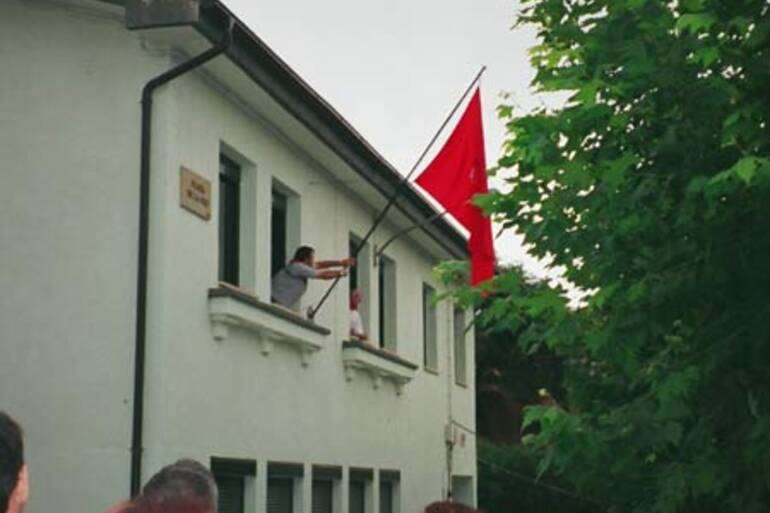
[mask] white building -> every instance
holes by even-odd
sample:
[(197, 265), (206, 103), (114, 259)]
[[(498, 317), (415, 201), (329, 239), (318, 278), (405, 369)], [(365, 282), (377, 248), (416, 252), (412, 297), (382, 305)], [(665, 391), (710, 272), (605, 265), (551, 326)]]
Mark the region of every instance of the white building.
[[(398, 185), (400, 176), (370, 145), (218, 0), (1, 0), (0, 13), (0, 406), (24, 424), (32, 482), (30, 513), (101, 512), (165, 464), (186, 455), (211, 465), (220, 483), (223, 512), (417, 513), (452, 490), (457, 501), (475, 503), (474, 371), (472, 331), (464, 335), (467, 317), (444, 301), (435, 306), (423, 298), (439, 288), (431, 270), (440, 260), (465, 257), (465, 239), (442, 220), (397, 239), (378, 260), (375, 251), (394, 233), (434, 214), (412, 189), (407, 189), (362, 253), (353, 279), (365, 294), (364, 320), (376, 346), (347, 343), (349, 279), (342, 280), (313, 322), (270, 304), (270, 274), (301, 243), (315, 246), (317, 258), (340, 258), (364, 234)], [(152, 78), (214, 47), (225, 52), (157, 87), (152, 95), (151, 132), (145, 132), (147, 167), (142, 167), (142, 90)], [(147, 198), (147, 272), (142, 271), (141, 199)], [(299, 311), (318, 301), (329, 282), (311, 283)], [(140, 192), (140, 168), (149, 172), (148, 195)]]

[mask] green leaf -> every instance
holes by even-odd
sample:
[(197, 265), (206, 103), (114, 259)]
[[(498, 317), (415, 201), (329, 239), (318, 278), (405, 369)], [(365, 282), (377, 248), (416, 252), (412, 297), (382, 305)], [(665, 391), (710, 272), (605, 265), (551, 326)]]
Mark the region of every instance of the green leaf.
[(753, 156), (745, 157), (740, 160), (731, 168), (732, 172), (747, 184), (750, 184), (757, 171), (763, 162), (763, 160)]
[(676, 29), (681, 32), (689, 32), (696, 33), (701, 31), (710, 29), (712, 25), (716, 22), (716, 18), (710, 14), (700, 13), (698, 14), (684, 14), (677, 20)]
[(602, 180), (606, 185), (612, 189), (617, 188), (623, 180), (627, 171), (639, 161), (638, 157), (631, 153), (625, 153), (620, 157), (609, 162), (602, 174)]
[(498, 117), (502, 119), (511, 118), (513, 114), (513, 109), (515, 108), (511, 105), (501, 105), (497, 107), (497, 109)]
[(667, 422), (664, 427), (664, 437), (667, 442), (675, 445), (679, 444), (682, 438), (683, 434), (683, 427), (679, 423), (673, 422)]
[(708, 67), (715, 63), (720, 57), (720, 53), (717, 47), (706, 47), (698, 49), (694, 53), (694, 60), (699, 63), (704, 67)]

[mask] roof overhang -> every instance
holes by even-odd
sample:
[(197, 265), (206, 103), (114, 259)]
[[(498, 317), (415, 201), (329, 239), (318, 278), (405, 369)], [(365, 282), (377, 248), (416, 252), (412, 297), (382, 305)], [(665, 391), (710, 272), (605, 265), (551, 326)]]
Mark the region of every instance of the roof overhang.
[[(147, 27), (146, 32), (190, 54), (199, 52), (223, 40), (231, 22), (233, 23), (232, 43), (226, 53), (228, 59), (217, 59), (206, 66), (206, 72), (222, 83), (258, 114), (334, 175), (341, 187), (347, 188), (373, 209), (381, 209), (400, 187), (398, 199), (387, 220), (397, 229), (420, 223), (424, 228), (409, 235), (425, 246), (455, 258), (467, 258), (466, 238), (451, 223), (442, 217), (429, 221), (437, 212), (411, 184), (404, 184), (402, 175), (359, 134), (348, 122), (219, 0), (164, 0), (157, 3), (165, 8), (156, 12), (157, 18), (138, 19), (135, 12), (130, 13), (126, 22), (135, 29)], [(141, 4), (145, 6), (154, 4), (145, 0), (100, 0), (117, 5)], [(167, 11), (175, 5), (179, 8), (177, 13)]]

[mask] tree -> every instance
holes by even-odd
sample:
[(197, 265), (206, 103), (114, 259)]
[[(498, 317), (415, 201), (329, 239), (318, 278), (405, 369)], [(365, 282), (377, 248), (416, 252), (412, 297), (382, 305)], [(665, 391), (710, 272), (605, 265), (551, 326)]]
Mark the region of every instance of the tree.
[[(613, 511), (662, 512), (765, 512), (770, 504), (770, 155), (770, 6), (763, 0), (525, 0), (517, 22), (537, 26), (540, 44), (530, 51), (537, 74), (533, 84), (541, 91), (570, 93), (565, 107), (520, 115), (508, 104), (498, 109), (509, 133), (496, 172), (513, 186), (511, 191), (493, 193), (476, 201), (505, 226), (521, 231), (535, 256), (552, 258), (572, 284), (590, 293), (581, 307), (570, 313), (561, 291), (552, 288), (518, 299), (521, 282), (508, 273), (495, 279), (494, 322), (512, 325), (524, 310), (549, 317), (541, 336), (521, 339), (526, 349), (541, 341), (558, 354), (577, 363), (565, 371), (566, 398), (561, 407), (532, 407), (526, 419), (541, 429), (528, 441), (540, 454), (539, 472), (554, 472)], [(460, 294), (458, 300), (479, 301), (471, 292)]]
[[(476, 357), (476, 428), (478, 439), (478, 504), (481, 511), (496, 512), (515, 511), (519, 513), (566, 512), (573, 513), (594, 512), (596, 504), (567, 489), (550, 474), (536, 479), (537, 458), (530, 449), (520, 444), (522, 429), (522, 408), (527, 405), (543, 404), (562, 399), (561, 375), (563, 367), (568, 364), (541, 343), (544, 331), (550, 325), (548, 312), (535, 308), (521, 308), (523, 304), (538, 295), (550, 291), (547, 284), (528, 275), (518, 266), (509, 266), (497, 270), (505, 274), (498, 279), (516, 287), (516, 294), (485, 294), (462, 284), (468, 281), (467, 265), (452, 262), (439, 266), (440, 276), (453, 290), (452, 295), (466, 303), (476, 306)], [(520, 306), (510, 307), (511, 301)]]
[[(542, 339), (541, 331), (546, 324), (535, 315), (519, 309), (517, 318), (504, 323), (495, 322), (495, 313), (508, 299), (492, 295), (482, 300), (478, 309), (475, 352), (476, 374), (476, 423), (478, 435), (493, 443), (502, 444), (519, 443), (523, 418), (522, 411), (524, 406), (542, 403), (545, 393), (558, 399), (562, 396), (561, 377), (564, 360), (536, 341)], [(520, 285), (516, 298), (520, 300), (540, 293), (548, 288), (544, 282), (526, 274), (519, 266), (508, 266), (498, 270), (517, 277)], [(536, 340), (532, 344), (525, 340)]]

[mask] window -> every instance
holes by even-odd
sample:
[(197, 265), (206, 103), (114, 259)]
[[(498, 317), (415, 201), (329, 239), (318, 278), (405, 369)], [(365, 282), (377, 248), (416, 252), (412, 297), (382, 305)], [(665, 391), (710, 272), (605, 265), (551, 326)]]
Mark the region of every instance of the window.
[[(349, 273), (349, 292), (359, 289), (362, 295), (362, 302), (358, 308), (365, 333), (371, 338), (369, 321), (370, 317), (370, 269), (369, 263), (371, 258), (369, 244), (365, 244), (356, 257), (356, 265), (350, 268)], [(350, 234), (349, 241), (349, 255), (351, 258), (362, 240), (354, 234)]]
[(272, 192), (272, 206), (271, 229), (272, 238), (271, 245), (271, 277), (275, 274), (287, 264), (287, 245), (286, 236), (287, 210), (288, 200), (286, 195), (274, 189)]
[(379, 509), (380, 513), (394, 513), (394, 487), (393, 482), (389, 481), (380, 481), (380, 507)]
[(241, 168), (233, 161), (221, 154), (220, 159), (219, 188), (219, 280), (234, 285), (239, 285), (240, 221)]
[(378, 271), (379, 293), (379, 347), (391, 350), (396, 350), (396, 276), (395, 263), (387, 257), (381, 256), (379, 262)]
[(380, 490), (379, 499), (380, 507), (379, 509), (380, 513), (399, 513), (399, 494), (400, 472), (397, 470), (380, 470)]
[[(356, 265), (352, 266), (349, 271), (349, 292), (351, 293), (355, 290), (359, 288), (359, 264), (357, 261)], [(353, 258), (358, 247), (359, 241), (353, 236), (351, 236), (349, 242), (349, 257)]]
[(349, 476), (349, 513), (370, 513), (373, 509), (373, 493), (372, 482), (374, 474), (373, 469), (357, 468), (351, 468)]
[(300, 244), (300, 197), (288, 187), (273, 179), (271, 193), (271, 252), (270, 273), (272, 277), (286, 265), (289, 259), (293, 256), (294, 252)]
[(463, 310), (455, 307), (453, 316), (454, 346), (455, 382), (460, 385), (467, 385), (466, 345), (465, 340), (465, 315)]
[(303, 478), (303, 466), (299, 464), (283, 463), (274, 463), (270, 462), (268, 466), (267, 493), (267, 513), (294, 513), (295, 503), (295, 497), (301, 496), (301, 485)]
[(293, 513), (293, 504), (294, 486), (293, 479), (288, 477), (273, 477), (268, 478), (267, 495), (267, 513)]
[(435, 290), (427, 284), (423, 284), (423, 303), (422, 307), (424, 363), (425, 368), (432, 371), (438, 371), (437, 323), (437, 315), (435, 301)]
[(473, 477), (469, 476), (462, 476), (452, 475), (452, 496), (454, 501), (458, 503), (463, 504), (470, 507), (474, 507), (474, 494)]
[(365, 495), (366, 487), (366, 483), (361, 480), (351, 480), (349, 483), (349, 513), (365, 513), (366, 507), (366, 499)]
[(338, 507), (340, 488), (340, 484), (342, 476), (342, 468), (334, 466), (313, 466), (312, 474), (311, 513), (332, 513)]
[(323, 479), (314, 479), (312, 486), (312, 513), (333, 513), (333, 483), (331, 480)]
[(253, 479), (256, 474), (256, 462), (248, 460), (234, 460), (218, 458), (211, 458), (211, 469), (218, 487), (218, 513), (245, 513), (247, 481)]

